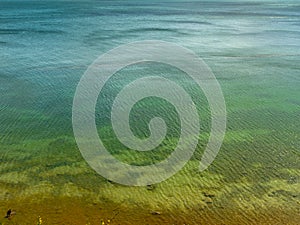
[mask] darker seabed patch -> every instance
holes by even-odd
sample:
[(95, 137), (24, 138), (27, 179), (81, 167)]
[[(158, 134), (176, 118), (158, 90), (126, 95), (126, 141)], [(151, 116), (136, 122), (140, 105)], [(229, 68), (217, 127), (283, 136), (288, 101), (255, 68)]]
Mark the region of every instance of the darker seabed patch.
[(212, 23), (204, 21), (190, 20), (161, 20), (163, 21), (159, 21), (162, 22), (168, 23), (175, 24), (173, 23), (178, 24), (187, 24), (202, 25), (215, 25)]
[(300, 100), (294, 99), (289, 99), (288, 102), (293, 105), (300, 106)]
[(63, 34), (64, 32), (65, 31), (57, 30), (46, 30), (30, 29), (0, 29), (0, 35), (11, 34), (29, 33), (33, 33), (46, 34)]

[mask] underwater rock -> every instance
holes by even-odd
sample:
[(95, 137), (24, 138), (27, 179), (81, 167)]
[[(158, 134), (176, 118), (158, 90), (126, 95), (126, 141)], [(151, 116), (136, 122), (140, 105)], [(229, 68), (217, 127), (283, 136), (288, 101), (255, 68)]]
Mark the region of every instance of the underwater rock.
[(147, 190), (154, 190), (155, 188), (155, 186), (153, 185), (148, 185), (146, 186)]
[(152, 211), (151, 214), (154, 215), (161, 215), (161, 212), (157, 211)]
[(296, 198), (298, 196), (297, 193), (293, 193), (285, 190), (280, 189), (278, 190), (273, 191), (267, 195), (270, 197), (278, 197), (282, 196), (287, 197), (291, 197)]
[(293, 177), (290, 177), (287, 181), (288, 184), (295, 184), (299, 181), (298, 180), (297, 178), (292, 176)]
[(202, 192), (204, 196), (210, 198), (214, 198), (215, 196), (215, 194), (206, 192)]
[(212, 198), (208, 197), (205, 197), (203, 200), (204, 202), (208, 204), (212, 204), (213, 202)]
[(3, 218), (11, 219), (12, 216), (16, 214), (16, 212), (11, 210), (10, 208), (7, 212), (5, 217)]
[(10, 208), (7, 212), (5, 217), (3, 218), (9, 218), (11, 215), (12, 210)]

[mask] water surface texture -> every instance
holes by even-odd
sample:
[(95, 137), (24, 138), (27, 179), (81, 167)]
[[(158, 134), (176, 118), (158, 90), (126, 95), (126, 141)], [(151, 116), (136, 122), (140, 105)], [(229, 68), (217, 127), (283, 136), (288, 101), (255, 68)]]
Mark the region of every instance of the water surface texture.
[[(218, 0), (212, 1), (98, 1), (94, 0), (60, 1), (18, 1), (0, 0), (0, 211), (4, 215), (10, 207), (18, 212), (11, 221), (0, 220), (6, 224), (34, 224), (41, 215), (44, 224), (101, 224), (101, 222), (113, 224), (299, 224), (300, 212), (300, 2), (287, 0), (235, 1)], [(146, 165), (164, 159), (176, 146), (180, 132), (180, 123), (174, 107), (163, 99), (147, 98), (137, 104), (132, 110), (130, 119), (133, 132), (140, 138), (149, 136), (148, 123), (155, 116), (163, 117), (169, 127), (166, 139), (155, 151), (139, 154), (124, 147), (117, 139), (111, 127), (109, 111), (115, 97), (122, 87), (137, 78), (154, 75), (171, 78), (186, 89), (196, 103), (201, 121), (201, 133), (198, 146), (192, 160), (179, 172), (168, 180), (150, 187), (125, 187), (106, 180), (91, 169), (82, 157), (75, 141), (72, 129), (72, 103), (77, 84), (88, 66), (100, 55), (121, 44), (148, 39), (173, 42), (193, 51), (209, 65), (221, 85), (226, 100), (228, 125), (225, 139), (219, 154), (213, 164), (204, 172), (198, 172), (199, 161), (209, 137), (210, 115), (208, 104), (202, 92), (183, 72), (169, 66), (151, 63), (125, 68), (113, 76), (99, 97), (96, 112), (96, 120), (99, 135), (112, 154), (118, 159), (133, 165)]]

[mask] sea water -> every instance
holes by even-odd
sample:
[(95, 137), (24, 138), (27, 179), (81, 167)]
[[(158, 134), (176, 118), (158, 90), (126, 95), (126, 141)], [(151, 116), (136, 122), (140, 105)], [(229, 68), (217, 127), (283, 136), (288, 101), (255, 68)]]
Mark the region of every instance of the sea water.
[[(298, 1), (277, 1), (273, 0), (251, 1), (126, 1), (20, 1), (0, 0), (0, 7), (0, 197), (3, 207), (17, 199), (37, 200), (42, 195), (53, 199), (65, 196), (86, 199), (92, 198), (97, 202), (105, 200), (119, 203), (126, 202), (126, 208), (140, 207), (165, 212), (177, 212), (177, 218), (170, 219), (193, 223), (200, 218), (209, 222), (211, 218), (201, 211), (217, 212), (218, 221), (234, 218), (233, 214), (226, 214), (219, 210), (225, 207), (237, 212), (242, 222), (244, 217), (253, 222), (256, 214), (246, 214), (246, 210), (253, 211), (266, 210), (284, 208), (284, 214), (299, 212), (300, 168), (300, 122), (300, 5)], [(198, 172), (198, 162), (207, 142), (210, 127), (209, 108), (203, 93), (198, 94), (192, 83), (180, 72), (166, 66), (145, 64), (120, 71), (121, 79), (116, 76), (98, 100), (97, 109), (97, 127), (101, 136), (113, 155), (119, 159), (135, 165), (143, 165), (158, 161), (170, 154), (177, 142), (180, 129), (180, 123), (172, 106), (164, 101), (150, 98), (136, 107), (132, 112), (132, 126), (136, 135), (142, 137), (149, 135), (148, 124), (151, 117), (158, 115), (165, 119), (170, 127), (167, 140), (155, 154), (138, 155), (125, 148), (116, 138), (111, 127), (109, 110), (114, 98), (124, 85), (140, 76), (161, 75), (173, 78), (188, 89), (196, 103), (202, 123), (202, 132), (198, 147), (190, 163), (180, 172), (170, 179), (158, 185), (150, 194), (142, 189), (133, 189), (107, 183), (106, 179), (97, 174), (85, 163), (75, 142), (72, 127), (72, 103), (77, 84), (89, 65), (99, 56), (119, 45), (142, 40), (161, 40), (175, 43), (193, 51), (206, 62), (220, 83), (227, 107), (227, 129), (225, 139), (219, 154), (214, 163), (203, 173)], [(187, 218), (185, 211), (195, 211), (194, 217)], [(212, 192), (208, 201), (205, 192)]]

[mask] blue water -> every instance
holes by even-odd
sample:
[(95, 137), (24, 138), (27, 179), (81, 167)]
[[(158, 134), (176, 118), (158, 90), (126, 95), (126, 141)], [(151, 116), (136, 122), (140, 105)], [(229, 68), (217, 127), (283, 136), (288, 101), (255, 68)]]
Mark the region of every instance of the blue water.
[[(237, 60), (244, 56), (247, 63), (258, 63), (264, 59), (272, 59), (276, 65), (284, 59), (284, 66), (296, 69), (299, 61), (299, 4), (295, 1), (286, 1), (282, 2), (270, 1), (265, 2), (259, 1), (255, 2), (239, 1), (235, 2), (217, 1), (212, 2), (206, 1), (145, 2), (135, 1), (1, 1), (0, 39), (1, 56), (1, 84), (2, 108), (30, 111), (29, 117), (35, 117), (40, 113), (49, 115), (48, 126), (58, 127), (58, 123), (64, 123), (57, 118), (65, 114), (65, 118), (69, 120), (71, 99), (76, 84), (82, 74), (90, 63), (103, 53), (121, 44), (139, 40), (155, 39), (175, 42), (194, 51), (210, 65), (218, 77), (229, 76), (224, 74), (224, 69), (237, 67), (232, 73), (246, 73), (250, 66)], [(2, 135), (6, 136), (3, 127), (10, 127), (11, 120), (9, 124), (2, 124)], [(258, 74), (252, 70), (253, 76), (263, 77), (260, 70)], [(23, 133), (29, 134), (33, 124), (29, 123), (30, 129)], [(281, 75), (273, 74), (281, 79)], [(291, 76), (289, 72), (286, 76)], [(17, 87), (18, 92), (14, 91)], [(69, 124), (68, 120), (65, 126)]]

